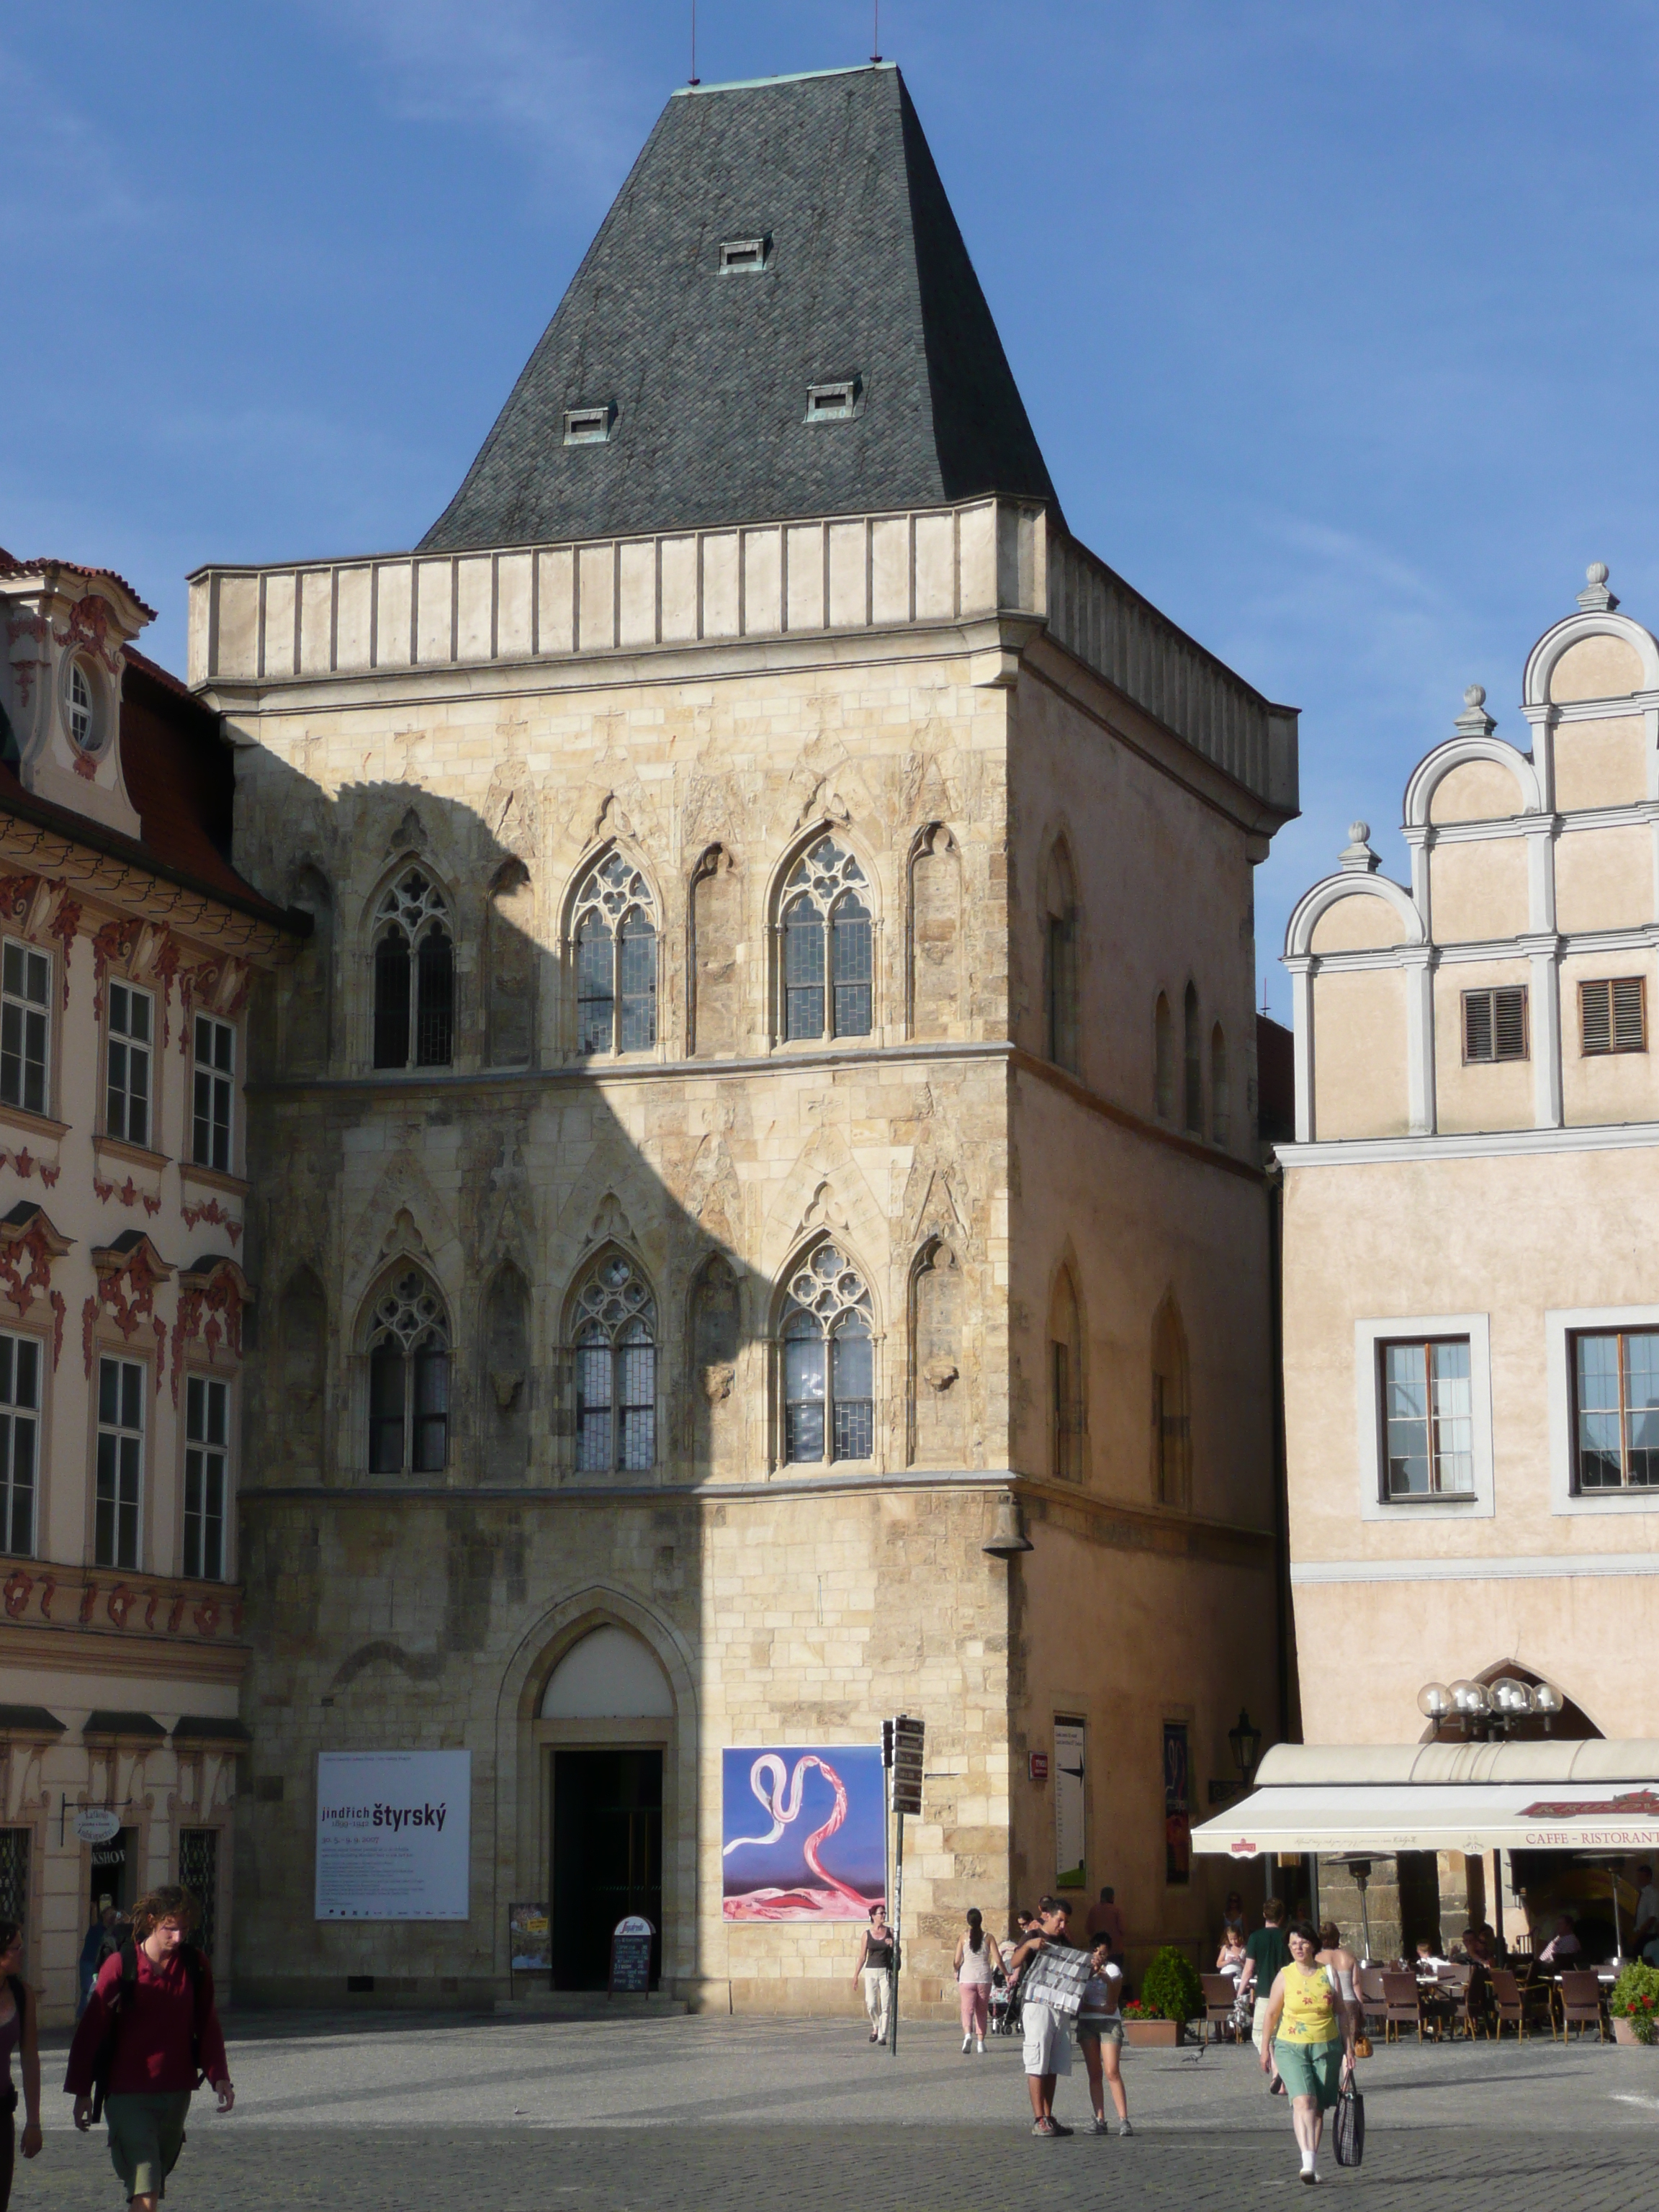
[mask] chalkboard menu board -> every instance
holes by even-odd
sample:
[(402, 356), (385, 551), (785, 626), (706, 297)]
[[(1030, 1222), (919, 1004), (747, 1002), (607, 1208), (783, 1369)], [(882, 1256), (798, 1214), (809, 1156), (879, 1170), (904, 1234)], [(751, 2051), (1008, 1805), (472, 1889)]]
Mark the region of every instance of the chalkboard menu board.
[(609, 1993), (648, 1993), (650, 1984), (651, 1948), (654, 1930), (650, 1922), (640, 1916), (630, 1916), (618, 1923), (612, 1933)]

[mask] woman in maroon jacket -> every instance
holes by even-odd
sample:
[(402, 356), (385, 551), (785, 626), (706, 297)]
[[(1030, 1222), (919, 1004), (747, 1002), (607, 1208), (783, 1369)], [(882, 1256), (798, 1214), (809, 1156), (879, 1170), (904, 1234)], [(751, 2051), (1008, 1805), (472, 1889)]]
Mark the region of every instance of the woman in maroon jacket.
[(234, 2102), (208, 1961), (187, 1940), (197, 1917), (196, 1899), (176, 1886), (151, 1892), (134, 1906), (130, 1941), (104, 1963), (74, 2036), (64, 2087), (75, 2099), (74, 2123), (83, 2132), (92, 2124), (92, 2094), (106, 2039), (109, 2047), (104, 2102), (112, 2161), (125, 2185), (132, 2212), (154, 2212), (180, 2151), (191, 2094), (204, 2078), (216, 2090), (220, 2113), (229, 2113)]

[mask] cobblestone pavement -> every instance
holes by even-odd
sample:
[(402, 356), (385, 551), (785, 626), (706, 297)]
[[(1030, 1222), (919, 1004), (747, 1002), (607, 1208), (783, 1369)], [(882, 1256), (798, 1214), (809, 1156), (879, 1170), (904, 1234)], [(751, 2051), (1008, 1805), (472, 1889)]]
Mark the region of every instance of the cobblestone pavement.
[[(994, 2043), (984, 2059), (961, 2057), (957, 2035), (934, 2024), (905, 2029), (898, 2060), (868, 2047), (856, 2024), (707, 2019), (552, 2023), (243, 2017), (230, 2034), (238, 2111), (222, 2121), (200, 2100), (167, 2201), (175, 2212), (247, 2212), (276, 2204), (394, 2212), (452, 2203), (489, 2212), (1045, 2212), (1097, 2191), (1158, 2211), (1226, 2212), (1286, 2197), (1304, 2200), (1285, 2107), (1267, 2097), (1251, 2052), (1127, 2051), (1125, 2063), (1134, 2138), (1032, 2140), (1018, 2047)], [(1349, 2174), (1322, 2157), (1323, 2191), (1356, 2191), (1393, 2212), (1616, 2212), (1659, 2200), (1659, 2052), (1534, 2040), (1525, 2045), (1390, 2046), (1361, 2066), (1369, 2124), (1365, 2165)], [(48, 2135), (42, 2157), (18, 2171), (15, 2212), (119, 2212), (121, 2197), (99, 2131), (82, 2138), (70, 2127), (58, 2050), (45, 2054)], [(1087, 2117), (1081, 2065), (1056, 2099), (1062, 2119)]]

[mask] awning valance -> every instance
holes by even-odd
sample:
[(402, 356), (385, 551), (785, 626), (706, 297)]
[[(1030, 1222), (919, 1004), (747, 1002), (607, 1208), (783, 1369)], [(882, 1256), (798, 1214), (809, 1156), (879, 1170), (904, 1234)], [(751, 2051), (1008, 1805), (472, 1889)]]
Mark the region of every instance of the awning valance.
[(1659, 1742), (1589, 1741), (1391, 1747), (1276, 1747), (1262, 1761), (1260, 1788), (1192, 1832), (1194, 1851), (1246, 1860), (1274, 1853), (1447, 1850), (1471, 1853), (1490, 1849), (1659, 1851)]

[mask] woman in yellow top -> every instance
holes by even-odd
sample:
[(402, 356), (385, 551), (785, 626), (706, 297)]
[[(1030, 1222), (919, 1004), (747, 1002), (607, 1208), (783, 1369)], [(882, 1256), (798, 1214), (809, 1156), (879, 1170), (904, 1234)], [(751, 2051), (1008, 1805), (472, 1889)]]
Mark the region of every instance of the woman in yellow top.
[(1287, 1932), (1291, 1960), (1275, 1978), (1268, 2000), (1262, 2039), (1261, 2068), (1270, 2072), (1274, 2063), (1291, 2100), (1304, 2185), (1318, 2182), (1316, 2162), (1325, 2112), (1334, 2106), (1352, 2065), (1358, 2006), (1353, 1992), (1352, 1970), (1320, 1963), (1318, 1934), (1306, 1920), (1293, 1923)]

